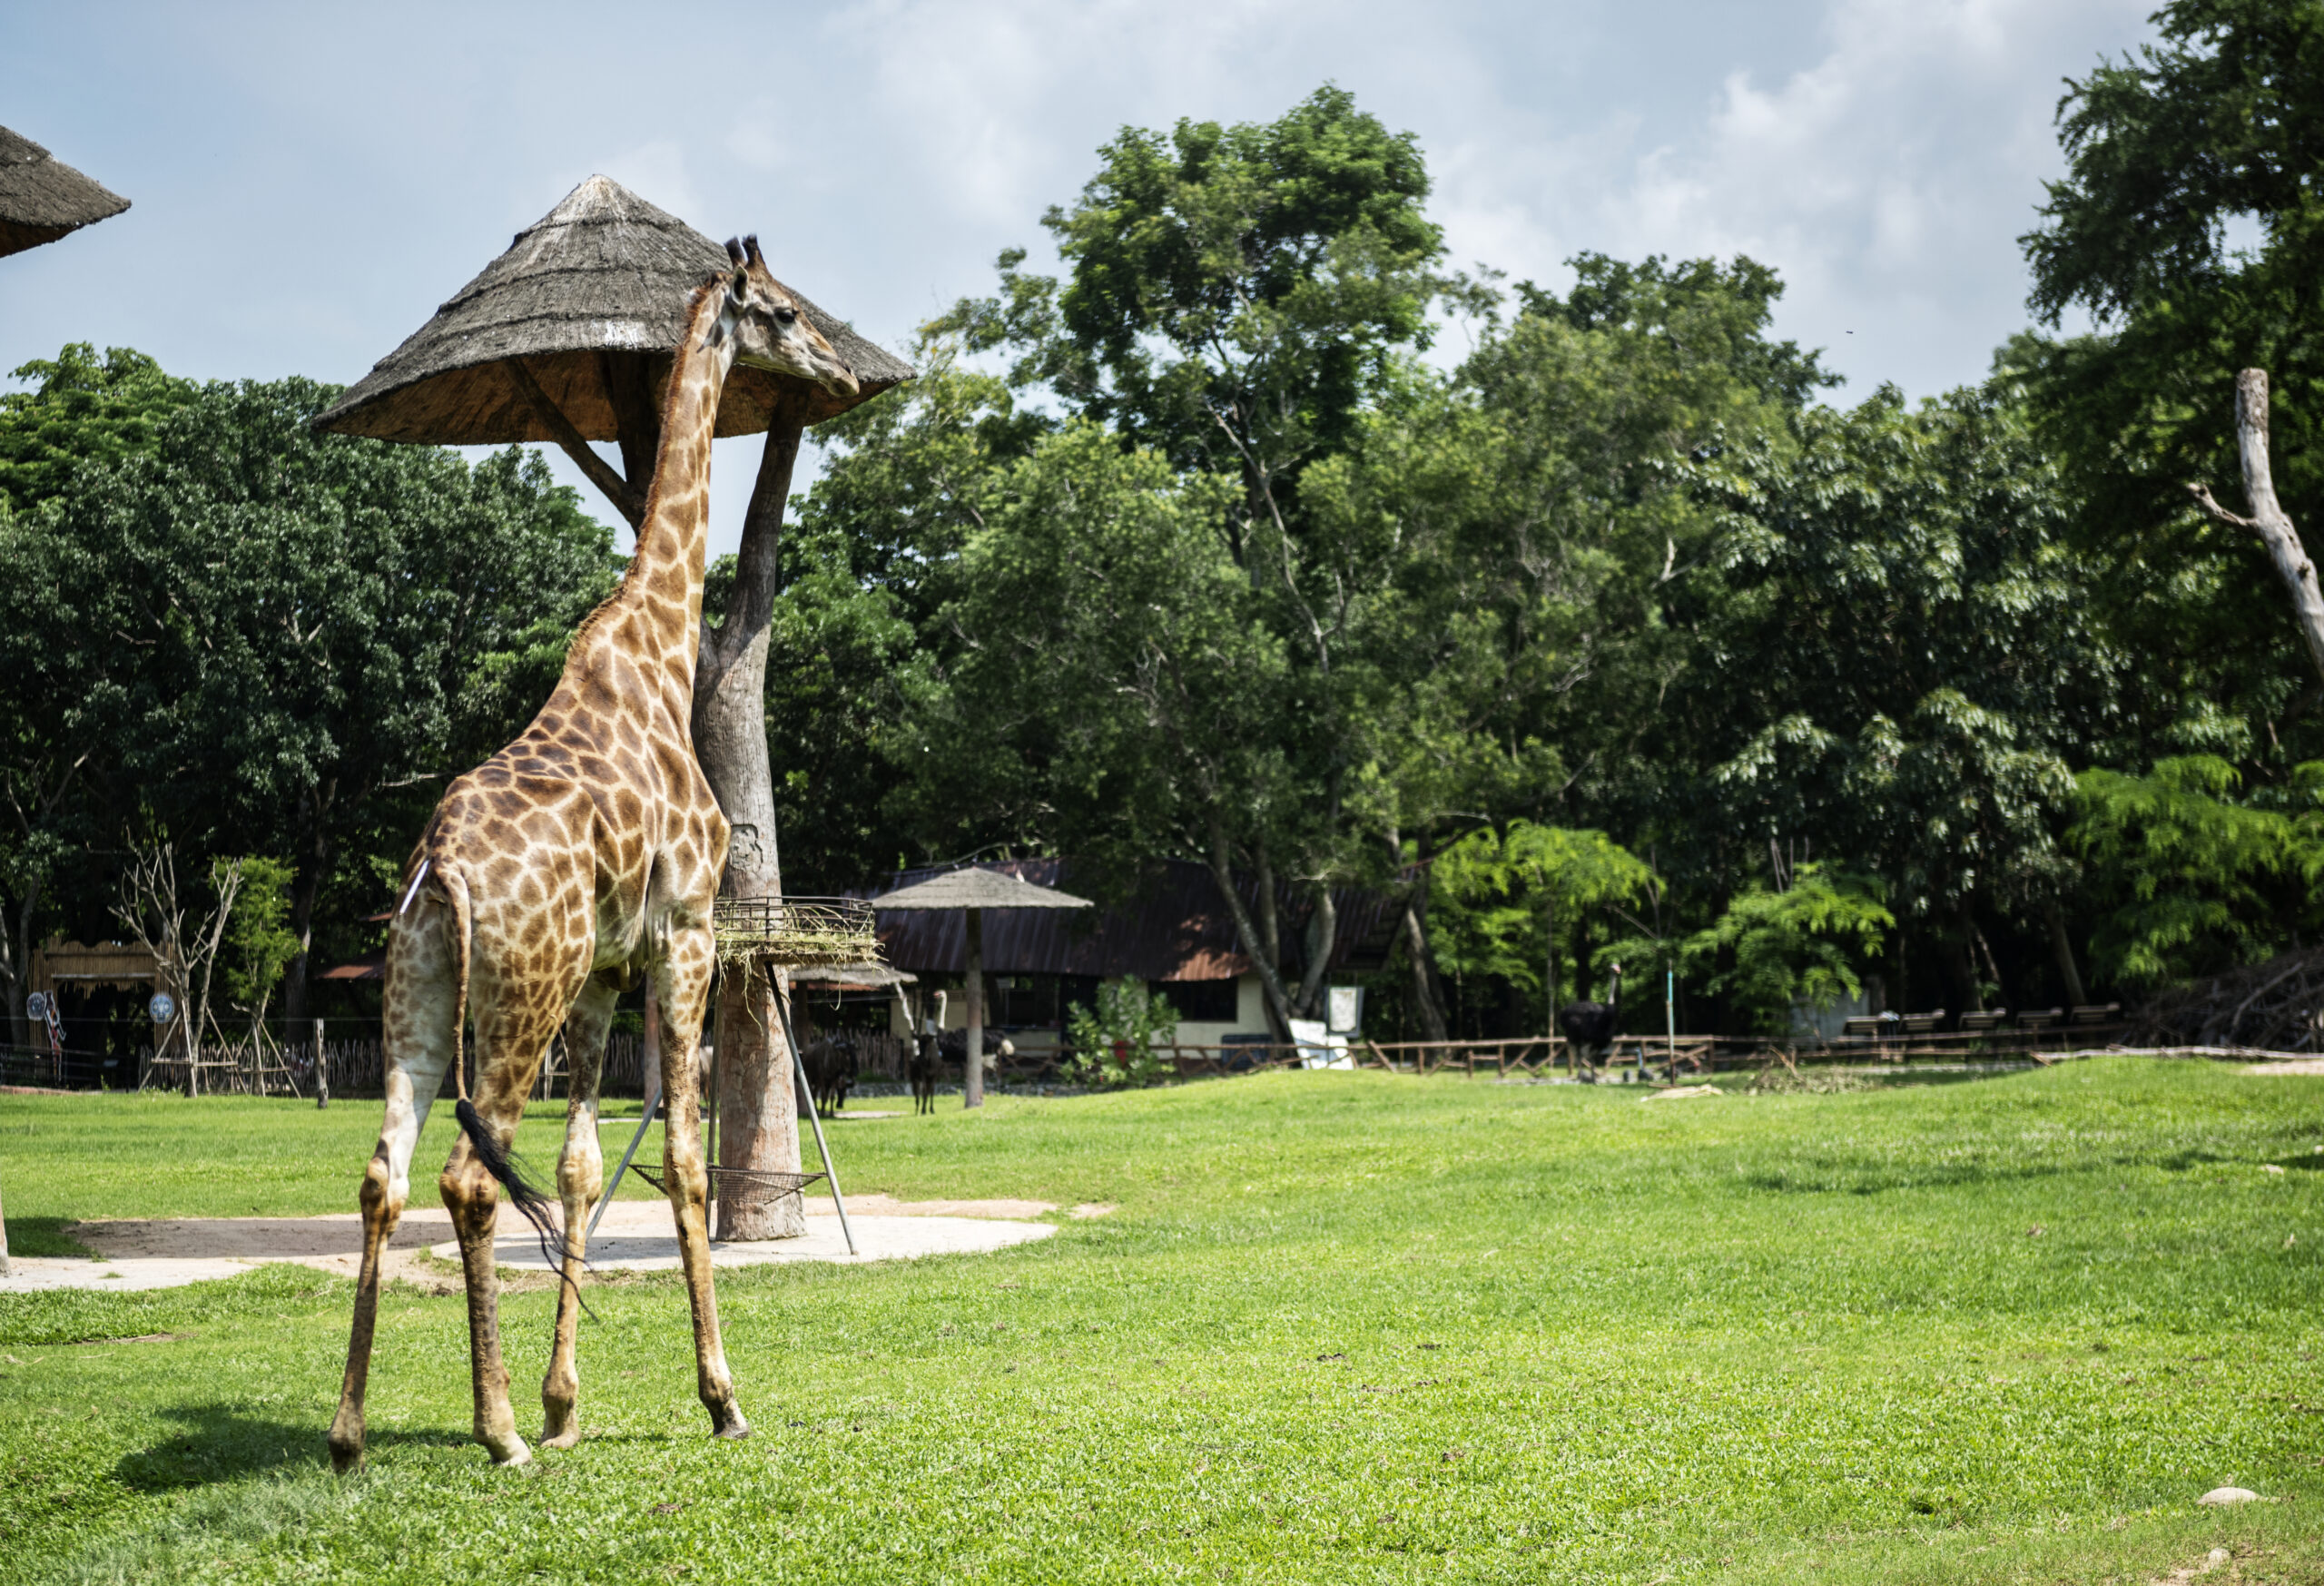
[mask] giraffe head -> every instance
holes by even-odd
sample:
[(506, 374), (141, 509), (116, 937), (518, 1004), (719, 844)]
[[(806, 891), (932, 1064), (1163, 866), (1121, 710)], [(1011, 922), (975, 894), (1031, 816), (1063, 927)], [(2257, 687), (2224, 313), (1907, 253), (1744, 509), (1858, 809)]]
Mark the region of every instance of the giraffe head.
[(796, 299), (768, 272), (753, 235), (738, 243), (731, 239), (726, 245), (734, 267), (725, 282), (726, 301), (714, 335), (734, 338), (736, 362), (809, 380), (834, 395), (855, 395), (860, 389), (852, 370), (798, 306)]

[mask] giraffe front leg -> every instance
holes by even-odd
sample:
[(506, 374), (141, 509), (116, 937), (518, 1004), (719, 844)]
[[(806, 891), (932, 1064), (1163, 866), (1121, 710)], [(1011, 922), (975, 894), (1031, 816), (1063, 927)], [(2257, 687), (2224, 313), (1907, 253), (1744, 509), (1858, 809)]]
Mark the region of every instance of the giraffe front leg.
[(598, 1135), (598, 1095), (607, 1031), (617, 997), (616, 984), (592, 977), (568, 1015), (566, 1035), (571, 1078), (566, 1133), (557, 1168), (565, 1237), (563, 1269), (550, 1367), (543, 1383), (544, 1448), (570, 1448), (581, 1437), (576, 1412), (578, 1391), (576, 1337), (580, 1304), (578, 1286), (584, 1268), (588, 1222), (603, 1186), (603, 1158)]
[(661, 1054), (665, 1103), (665, 1181), (674, 1214), (693, 1315), (699, 1394), (710, 1414), (715, 1436), (737, 1439), (748, 1436), (750, 1428), (738, 1406), (720, 1335), (707, 1231), (707, 1173), (701, 1137), (697, 1051), (714, 952), (714, 938), (707, 925), (672, 931), (668, 953), (653, 972), (662, 1008)]

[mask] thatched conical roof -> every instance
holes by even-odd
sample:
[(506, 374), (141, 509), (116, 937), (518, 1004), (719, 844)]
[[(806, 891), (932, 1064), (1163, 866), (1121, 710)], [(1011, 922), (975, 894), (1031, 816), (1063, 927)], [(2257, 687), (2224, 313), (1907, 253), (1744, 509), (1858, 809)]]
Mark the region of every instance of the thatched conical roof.
[(1031, 908), (1074, 909), (1093, 907), (1091, 901), (1026, 881), (1023, 877), (979, 867), (970, 867), (945, 873), (921, 882), (872, 898), (875, 911), (903, 910), (1019, 909)]
[(131, 203), (76, 170), (54, 159), (44, 147), (5, 128), (0, 126), (0, 257), (53, 241), (74, 231), (125, 211)]
[[(504, 364), (517, 358), (582, 435), (592, 441), (619, 438), (603, 354), (656, 354), (675, 346), (693, 290), (730, 265), (724, 247), (605, 176), (592, 176), (537, 222), (517, 234), (511, 246), (314, 422), (320, 429), (396, 440), (444, 444), (496, 444), (558, 440)], [(779, 401), (799, 403), (808, 424), (826, 419), (912, 376), (912, 369), (793, 291), (803, 310), (858, 375), (859, 396), (832, 395), (806, 381), (737, 366), (724, 388), (716, 434), (730, 437), (764, 430)]]

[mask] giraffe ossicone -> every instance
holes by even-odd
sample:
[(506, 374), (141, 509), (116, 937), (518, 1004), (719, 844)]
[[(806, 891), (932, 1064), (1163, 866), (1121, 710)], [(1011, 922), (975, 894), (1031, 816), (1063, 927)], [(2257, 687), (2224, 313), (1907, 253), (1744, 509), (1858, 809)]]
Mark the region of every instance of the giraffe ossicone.
[[(571, 1069), (566, 1136), (556, 1167), (564, 1274), (544, 1394), (546, 1446), (577, 1442), (576, 1334), (588, 1213), (603, 1186), (596, 1098), (607, 1031), (619, 991), (645, 976), (659, 1000), (665, 1175), (691, 1304), (699, 1392), (717, 1436), (748, 1435), (722, 1347), (709, 1256), (695, 1057), (715, 955), (711, 916), (730, 832), (695, 757), (689, 728), (706, 557), (711, 446), (724, 381), (736, 361), (805, 379), (838, 394), (856, 391), (856, 377), (767, 269), (753, 238), (726, 244), (733, 266), (696, 290), (661, 399), (661, 440), (634, 557), (618, 588), (578, 626), (556, 689), (520, 737), (448, 789), (409, 860), (402, 903), (389, 922), (385, 1005), (386, 1099), (381, 1134), (361, 1184), (365, 1237), (344, 1386), (329, 1440), (337, 1468), (352, 1469), (364, 1452), (364, 1404), (384, 1252), (409, 1197), (409, 1170), (421, 1127), (449, 1069), (474, 1110), (438, 1181), (461, 1247), (467, 1286), (477, 1436), (498, 1463), (523, 1463), (531, 1452), (515, 1424), (499, 1341), (493, 1241), (507, 1153), (550, 1040), (563, 1025)], [(472, 1020), (477, 1042), (473, 1096), (462, 1063), (465, 1027)]]

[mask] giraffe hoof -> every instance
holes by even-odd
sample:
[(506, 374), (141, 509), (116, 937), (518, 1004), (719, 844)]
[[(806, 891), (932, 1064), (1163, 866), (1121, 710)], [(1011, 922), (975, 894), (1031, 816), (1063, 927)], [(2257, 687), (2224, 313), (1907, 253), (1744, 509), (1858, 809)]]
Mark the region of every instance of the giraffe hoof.
[(739, 1410), (730, 1408), (724, 1415), (717, 1418), (714, 1423), (713, 1435), (718, 1438), (735, 1441), (746, 1440), (751, 1434), (751, 1427)]
[(330, 1455), (334, 1472), (341, 1475), (349, 1474), (359, 1467), (363, 1458), (363, 1448), (359, 1443), (350, 1446), (343, 1446), (335, 1441), (330, 1445)]
[(503, 1467), (514, 1467), (528, 1463), (533, 1457), (531, 1449), (519, 1435), (511, 1434), (506, 1444), (487, 1444), (494, 1465)]
[(568, 1416), (559, 1424), (546, 1425), (539, 1444), (544, 1449), (568, 1449), (577, 1445), (582, 1437), (576, 1419)]

